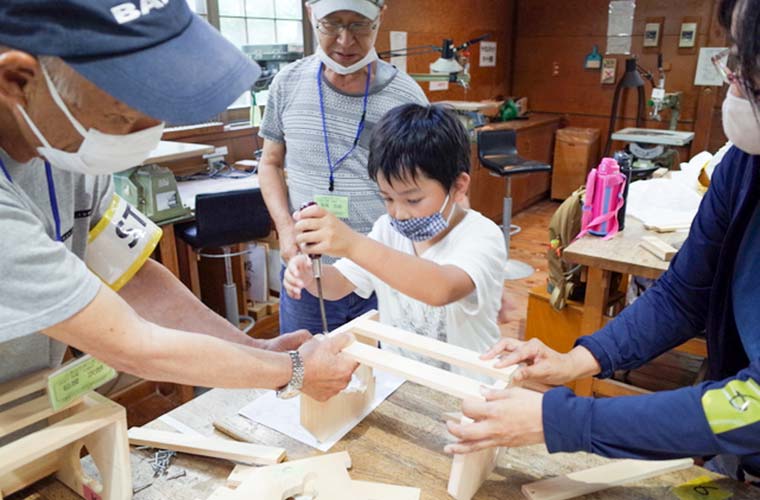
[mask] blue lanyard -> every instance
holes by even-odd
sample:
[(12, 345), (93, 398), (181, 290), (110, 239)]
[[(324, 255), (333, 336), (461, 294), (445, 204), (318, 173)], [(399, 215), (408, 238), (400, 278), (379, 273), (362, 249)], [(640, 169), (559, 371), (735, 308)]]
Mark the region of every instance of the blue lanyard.
[[(56, 241), (62, 242), (61, 231), (61, 225), (53, 176), (51, 167), (48, 161), (46, 159), (45, 165), (48, 188), (49, 195), (55, 227), (55, 233)], [(2, 159), (0, 159), (0, 168), (9, 182), (14, 183)]]
[(368, 100), (369, 88), (372, 68), (371, 63), (367, 65), (368, 73), (365, 85), (365, 91), (363, 99), (363, 111), (358, 126), (356, 135), (352, 146), (337, 162), (333, 163), (331, 156), (329, 144), (322, 86), (322, 81), (323, 65), (320, 63), (317, 75), (317, 83), (320, 105), (323, 135), (327, 159), (330, 172), (329, 181), (329, 192), (334, 191), (334, 172), (343, 161), (356, 149), (361, 135), (364, 129), (365, 123)]

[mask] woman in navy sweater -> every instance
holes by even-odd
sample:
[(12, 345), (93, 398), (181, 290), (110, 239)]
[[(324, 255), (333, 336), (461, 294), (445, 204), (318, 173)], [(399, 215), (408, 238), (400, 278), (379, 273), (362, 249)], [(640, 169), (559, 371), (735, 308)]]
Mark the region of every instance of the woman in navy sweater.
[(644, 295), (599, 332), (579, 339), (571, 352), (560, 354), (535, 339), (525, 342), (505, 338), (483, 358), (503, 357), (499, 366), (526, 363), (516, 374), (517, 380), (529, 380), (558, 385), (586, 376), (609, 377), (615, 371), (636, 368), (704, 331), (710, 355), (708, 381), (695, 386), (641, 396), (601, 399), (577, 397), (567, 388), (556, 388), (542, 395), (517, 388), (486, 393), (486, 403), (465, 402), (462, 411), (476, 422), (466, 425), (449, 423), (449, 431), (460, 440), (446, 447), (450, 453), (465, 453), (493, 446), (517, 446), (545, 442), (550, 452), (586, 451), (609, 457), (655, 459), (706, 456), (708, 468), (754, 484), (760, 481), (760, 266), (760, 0), (721, 0), (721, 22), (730, 34), (734, 45), (724, 57), (715, 61), (731, 86), (723, 106), (723, 130), (734, 144), (716, 170), (688, 237), (666, 273)]

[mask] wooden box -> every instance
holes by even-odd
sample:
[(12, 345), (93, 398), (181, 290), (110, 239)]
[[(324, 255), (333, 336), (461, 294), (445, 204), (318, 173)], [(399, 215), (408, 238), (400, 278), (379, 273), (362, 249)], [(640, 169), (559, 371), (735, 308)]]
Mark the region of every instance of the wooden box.
[(551, 189), (551, 198), (561, 200), (566, 198), (581, 185), (585, 184), (587, 175), (597, 162), (599, 154), (600, 134), (598, 129), (568, 127), (557, 131), (555, 145)]

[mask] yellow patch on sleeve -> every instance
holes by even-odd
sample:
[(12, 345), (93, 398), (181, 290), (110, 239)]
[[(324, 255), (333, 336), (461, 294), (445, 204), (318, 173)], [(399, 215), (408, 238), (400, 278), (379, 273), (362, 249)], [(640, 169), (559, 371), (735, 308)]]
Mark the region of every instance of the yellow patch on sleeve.
[(760, 385), (752, 379), (744, 380), (733, 380), (721, 388), (713, 389), (704, 393), (701, 400), (704, 411), (712, 431), (716, 434), (728, 432), (760, 422)]

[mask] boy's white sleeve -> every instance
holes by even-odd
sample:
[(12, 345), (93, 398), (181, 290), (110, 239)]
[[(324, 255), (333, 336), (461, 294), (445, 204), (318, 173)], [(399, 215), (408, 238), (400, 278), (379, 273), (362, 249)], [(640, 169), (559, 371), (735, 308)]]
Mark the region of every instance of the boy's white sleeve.
[[(354, 284), (355, 288), (354, 293), (365, 299), (369, 298), (375, 290), (375, 286), (373, 282), (373, 275), (349, 259), (343, 258), (335, 262), (333, 265), (344, 277)], [(380, 235), (380, 220), (373, 225), (372, 231), (366, 236), (374, 240), (382, 242)]]
[(467, 232), (459, 234), (450, 254), (447, 258), (437, 261), (442, 265), (453, 265), (463, 270), (473, 281), (475, 289), (471, 294), (457, 302), (463, 309), (465, 313), (473, 316), (479, 314), (484, 306), (490, 302), (496, 305), (496, 311), (500, 302), (503, 284), (503, 274), (506, 263), (506, 254), (504, 238), (499, 228), (491, 221), (484, 218), (477, 224), (473, 224)]

